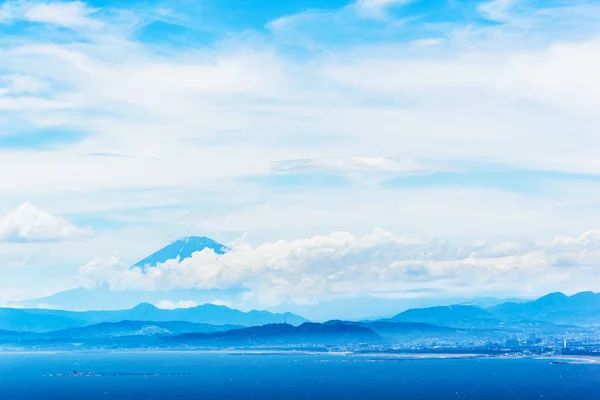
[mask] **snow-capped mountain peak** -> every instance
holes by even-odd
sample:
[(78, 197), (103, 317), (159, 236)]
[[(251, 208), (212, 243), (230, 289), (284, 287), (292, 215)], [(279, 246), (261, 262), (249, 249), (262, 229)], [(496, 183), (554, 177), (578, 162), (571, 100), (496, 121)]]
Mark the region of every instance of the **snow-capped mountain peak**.
[(223, 254), (230, 250), (229, 248), (207, 237), (189, 236), (175, 241), (140, 261), (133, 266), (145, 268), (152, 267), (169, 260), (178, 258), (181, 260), (191, 257), (193, 253), (207, 249), (211, 249), (217, 254)]

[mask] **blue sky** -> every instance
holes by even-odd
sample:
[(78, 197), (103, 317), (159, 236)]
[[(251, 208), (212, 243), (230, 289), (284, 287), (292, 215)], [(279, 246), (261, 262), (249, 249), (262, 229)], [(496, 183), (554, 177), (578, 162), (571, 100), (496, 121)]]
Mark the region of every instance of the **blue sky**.
[[(353, 243), (372, 242), (373, 229), (382, 229), (396, 237), (432, 243), (441, 239), (456, 243), (503, 242), (538, 243), (549, 254), (556, 237), (580, 238), (600, 225), (600, 174), (598, 120), (600, 81), (595, 70), (600, 60), (600, 4), (596, 1), (539, 1), (379, 0), (331, 1), (214, 0), (161, 2), (16, 0), (0, 2), (0, 171), (0, 252), (10, 270), (10, 290), (0, 303), (46, 295), (81, 284), (80, 268), (96, 259), (113, 260), (112, 267), (134, 262), (176, 238), (192, 234), (257, 247), (280, 240), (317, 242), (340, 231), (354, 235)], [(240, 274), (263, 304), (277, 305), (273, 281), (317, 282), (318, 273), (260, 279)], [(321, 297), (369, 295), (373, 289), (357, 288), (350, 282), (340, 282), (322, 291)], [(516, 287), (508, 280), (488, 289), (501, 296), (541, 292), (552, 287)], [(473, 285), (435, 285), (436, 291), (448, 296), (480, 294)], [(403, 286), (398, 276), (398, 287), (384, 290), (386, 297), (418, 292), (419, 286)], [(286, 301), (296, 301), (293, 290), (285, 285)], [(209, 285), (242, 284), (225, 279)], [(579, 290), (576, 283), (553, 289)], [(587, 282), (596, 282), (594, 273), (587, 270)], [(53, 280), (52, 268), (62, 271)], [(434, 284), (424, 279), (421, 289)]]

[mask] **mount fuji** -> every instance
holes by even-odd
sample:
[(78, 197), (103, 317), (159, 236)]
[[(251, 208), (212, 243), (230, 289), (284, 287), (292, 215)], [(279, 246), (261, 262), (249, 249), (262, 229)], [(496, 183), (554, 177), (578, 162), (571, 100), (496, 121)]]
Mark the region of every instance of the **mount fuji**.
[[(81, 287), (61, 292), (45, 297), (23, 301), (18, 304), (22, 307), (47, 307), (59, 309), (76, 311), (97, 310), (118, 310), (133, 307), (141, 303), (157, 304), (164, 301), (168, 301), (176, 304), (180, 302), (193, 302), (200, 304), (217, 302), (221, 303), (236, 302), (244, 291), (243, 287), (235, 287), (228, 289), (179, 289), (168, 291), (143, 291), (139, 290), (113, 291), (106, 285), (90, 289)], [(138, 267), (144, 270), (173, 259), (183, 260), (191, 257), (193, 253), (208, 249), (213, 251), (217, 254), (224, 254), (231, 249), (207, 237), (191, 236), (178, 239), (131, 266)]]
[(224, 254), (230, 250), (229, 248), (207, 237), (192, 236), (177, 240), (133, 265), (135, 267), (139, 267), (143, 269), (156, 266), (169, 260), (176, 259), (182, 260), (191, 257), (193, 253), (208, 249), (213, 251), (217, 254)]

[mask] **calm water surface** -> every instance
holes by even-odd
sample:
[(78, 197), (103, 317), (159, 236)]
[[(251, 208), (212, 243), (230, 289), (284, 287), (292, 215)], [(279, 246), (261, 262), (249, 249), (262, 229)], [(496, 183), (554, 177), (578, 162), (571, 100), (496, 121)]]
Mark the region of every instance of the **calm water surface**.
[[(514, 359), (374, 360), (368, 357), (321, 355), (242, 355), (191, 353), (136, 353), (0, 354), (0, 399), (258, 399), (405, 399), (409, 400), (478, 399), (510, 400), (515, 399), (600, 399), (600, 365), (586, 364), (551, 364), (546, 360)], [(79, 373), (98, 373), (90, 376), (49, 376), (49, 374), (70, 374), (75, 370)]]

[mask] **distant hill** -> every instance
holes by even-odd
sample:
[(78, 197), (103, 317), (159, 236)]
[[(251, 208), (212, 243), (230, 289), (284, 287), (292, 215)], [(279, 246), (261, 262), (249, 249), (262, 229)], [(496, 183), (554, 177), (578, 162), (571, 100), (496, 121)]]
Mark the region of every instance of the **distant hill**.
[(80, 287), (64, 291), (45, 297), (20, 302), (21, 306), (27, 308), (39, 308), (39, 304), (57, 309), (77, 311), (96, 310), (117, 310), (130, 309), (141, 303), (157, 303), (166, 299), (175, 303), (183, 301), (193, 301), (199, 304), (210, 303), (216, 299), (224, 301), (235, 301), (246, 290), (241, 287), (234, 287), (227, 289), (175, 289), (167, 291), (149, 291), (137, 290), (113, 291), (106, 285), (93, 288)]
[(73, 328), (42, 334), (39, 336), (45, 338), (69, 338), (73, 339), (86, 338), (115, 338), (127, 336), (156, 336), (177, 335), (194, 332), (198, 333), (210, 333), (243, 328), (242, 326), (234, 325), (214, 325), (177, 321), (167, 321), (163, 322), (149, 321), (126, 321), (116, 322), (106, 322), (79, 328)]
[(162, 343), (167, 346), (211, 346), (234, 345), (283, 344), (298, 344), (302, 345), (313, 344), (346, 344), (363, 342), (374, 343), (381, 341), (381, 337), (373, 331), (361, 326), (339, 322), (333, 323), (305, 323), (297, 327), (287, 324), (271, 324), (267, 325), (207, 334), (193, 333), (163, 338)]
[(378, 334), (368, 328), (339, 322), (325, 324), (307, 323), (297, 326), (286, 324), (269, 324), (262, 326), (244, 328), (236, 327), (218, 327), (178, 322), (166, 322), (162, 323), (123, 321), (119, 323), (104, 323), (87, 327), (70, 329), (47, 333), (23, 333), (7, 331), (0, 331), (0, 346), (17, 349), (32, 350), (73, 350), (80, 349), (97, 350), (120, 349), (161, 349), (198, 347), (215, 348), (290, 345), (299, 346), (307, 346), (337, 344), (381, 343), (385, 342)]
[(176, 259), (183, 260), (191, 257), (193, 253), (208, 249), (212, 250), (217, 254), (223, 254), (230, 250), (229, 248), (207, 237), (202, 237), (192, 236), (177, 240), (138, 262), (134, 266), (143, 268), (152, 267), (170, 260)]
[(443, 306), (407, 310), (391, 318), (381, 321), (422, 323), (446, 327), (461, 328), (468, 328), (494, 326), (502, 323), (493, 314), (488, 311), (478, 307), (461, 305)]
[(2, 347), (35, 350), (116, 349), (205, 348), (268, 346), (313, 346), (335, 344), (397, 344), (410, 343), (421, 345), (425, 343), (478, 342), (485, 340), (500, 342), (515, 335), (522, 337), (531, 334), (568, 335), (579, 334), (598, 334), (600, 323), (600, 294), (584, 292), (572, 296), (561, 293), (552, 293), (533, 301), (521, 303), (507, 302), (487, 309), (466, 305), (442, 306), (411, 309), (398, 314), (391, 318), (371, 321), (353, 321), (333, 320), (322, 323), (311, 323), (297, 315), (289, 313), (278, 314), (265, 311), (244, 312), (223, 306), (208, 304), (192, 308), (168, 310), (158, 308), (151, 304), (143, 303), (129, 309), (110, 311), (93, 311), (77, 312), (60, 310), (0, 308), (0, 343)]
[(600, 294), (589, 292), (583, 292), (570, 296), (558, 292), (549, 294), (529, 302), (506, 302), (486, 309), (474, 306), (461, 305), (441, 306), (408, 310), (388, 319), (380, 320), (395, 322), (413, 322), (425, 323), (444, 327), (513, 330), (524, 329), (542, 332), (564, 332), (577, 326), (600, 325)]
[(381, 335), (406, 336), (421, 335), (430, 335), (447, 334), (457, 332), (457, 329), (453, 328), (418, 322), (403, 322), (381, 321), (374, 321), (370, 322), (356, 322), (354, 323), (372, 330)]
[[(381, 325), (375, 326), (360, 325), (381, 333), (386, 329), (389, 336), (394, 329), (399, 336), (422, 328), (424, 332), (434, 332), (435, 327), (457, 329), (488, 329), (510, 331), (525, 330), (535, 332), (559, 332), (572, 331), (575, 326), (600, 326), (600, 294), (589, 292), (583, 292), (570, 296), (560, 293), (551, 293), (536, 300), (525, 302), (505, 302), (489, 308), (484, 308), (471, 305), (456, 305), (409, 309), (390, 318), (376, 320)], [(0, 330), (36, 332), (46, 332), (80, 327), (107, 322), (134, 321), (147, 321), (156, 322), (177, 321), (213, 325), (259, 326), (269, 324), (277, 324), (286, 322), (293, 325), (299, 325), (309, 321), (293, 313), (275, 313), (264, 311), (256, 311), (244, 312), (223, 306), (208, 304), (186, 309), (164, 310), (147, 303), (141, 303), (131, 308), (106, 311), (66, 311), (31, 308), (22, 309), (0, 308)], [(104, 295), (112, 293), (106, 288), (96, 300), (100, 303), (104, 302)], [(420, 324), (432, 325), (389, 325), (389, 323)], [(189, 292), (179, 293), (185, 300)], [(116, 292), (120, 296), (126, 297), (127, 292)], [(82, 288), (78, 295), (86, 297)], [(214, 298), (220, 298), (221, 293), (216, 293)]]
[(0, 344), (11, 343), (16, 342), (22, 340), (27, 340), (33, 338), (37, 338), (38, 334), (34, 333), (13, 331), (0, 330)]
[(497, 317), (508, 321), (522, 319), (560, 324), (585, 325), (600, 325), (600, 294), (592, 292), (583, 292), (568, 296), (560, 292), (556, 292), (544, 296), (534, 301), (522, 303), (507, 302), (488, 309), (488, 311)]
[(158, 322), (177, 321), (213, 325), (228, 325), (251, 326), (285, 322), (295, 325), (301, 324), (308, 321), (297, 315), (290, 313), (277, 314), (264, 311), (253, 310), (249, 312), (244, 312), (223, 306), (207, 304), (192, 308), (168, 310), (158, 308), (150, 304), (144, 303), (131, 309), (114, 311), (92, 311), (78, 312), (59, 310), (37, 309), (18, 309), (0, 308), (0, 330), (38, 332), (47, 332), (71, 328), (76, 328), (106, 322), (135, 321), (146, 321)]
[(55, 314), (39, 314), (26, 310), (6, 308), (0, 308), (0, 330), (8, 331), (29, 332), (46, 332), (60, 330), (70, 328), (86, 326), (86, 322), (76, 318), (72, 318), (67, 315)]

